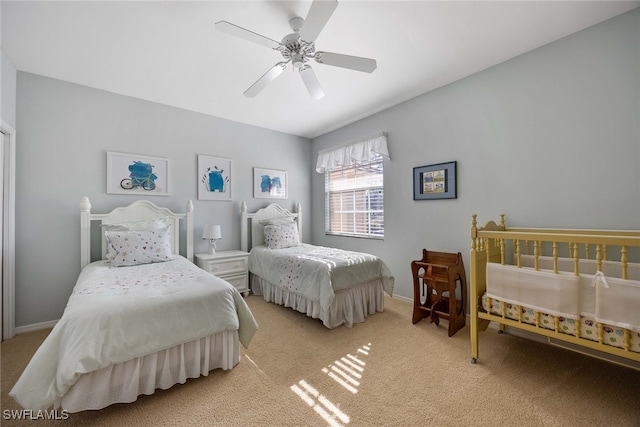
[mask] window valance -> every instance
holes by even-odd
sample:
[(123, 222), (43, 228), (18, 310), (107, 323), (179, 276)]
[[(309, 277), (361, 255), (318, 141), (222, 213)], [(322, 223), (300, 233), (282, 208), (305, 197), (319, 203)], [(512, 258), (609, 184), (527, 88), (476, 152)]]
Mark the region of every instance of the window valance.
[(339, 166), (348, 166), (354, 163), (374, 160), (377, 156), (382, 156), (387, 159), (390, 159), (387, 144), (387, 136), (386, 132), (379, 132), (360, 141), (340, 146), (322, 150), (318, 154), (318, 158), (315, 172), (322, 173)]

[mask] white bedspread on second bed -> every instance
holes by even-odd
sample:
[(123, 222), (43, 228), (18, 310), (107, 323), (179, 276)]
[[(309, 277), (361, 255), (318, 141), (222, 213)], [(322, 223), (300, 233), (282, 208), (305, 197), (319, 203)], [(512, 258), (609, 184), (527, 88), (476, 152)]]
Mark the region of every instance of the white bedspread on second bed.
[(259, 276), (273, 284), (277, 285), (288, 291), (302, 296), (310, 300), (319, 302), (322, 308), (326, 310), (332, 302), (334, 297), (334, 292), (377, 279), (381, 279), (385, 292), (393, 296), (394, 278), (386, 265), (379, 257), (369, 254), (306, 244), (300, 245), (282, 249), (269, 249), (264, 246), (257, 246), (251, 249), (249, 261), (249, 268), (250, 272)]
[(62, 317), (37, 351), (10, 394), (25, 408), (34, 410), (45, 409), (66, 393), (80, 375), (226, 330), (238, 330), (240, 342), (247, 347), (258, 325), (239, 292), (229, 283), (200, 269), (183, 257), (178, 257), (172, 261), (128, 267), (110, 267), (104, 260), (91, 263), (82, 270)]

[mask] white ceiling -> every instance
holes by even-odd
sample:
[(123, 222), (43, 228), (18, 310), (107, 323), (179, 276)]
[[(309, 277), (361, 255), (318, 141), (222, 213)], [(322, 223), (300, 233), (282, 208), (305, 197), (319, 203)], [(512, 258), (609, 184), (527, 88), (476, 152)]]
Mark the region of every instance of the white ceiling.
[(321, 100), (311, 100), (301, 79), (291, 67), (254, 98), (245, 98), (242, 93), (282, 57), (277, 51), (216, 31), (213, 23), (225, 20), (278, 41), (291, 31), (287, 22), (294, 16), (306, 17), (311, 1), (202, 1), (134, 2), (122, 1), (16, 2), (1, 0), (1, 42), (3, 50), (18, 70), (37, 74), (291, 134), (312, 138), (494, 65), (639, 6), (639, 1), (362, 1), (342, 0), (315, 43), (318, 50), (375, 58), (379, 67), (371, 74), (311, 63), (325, 92)]

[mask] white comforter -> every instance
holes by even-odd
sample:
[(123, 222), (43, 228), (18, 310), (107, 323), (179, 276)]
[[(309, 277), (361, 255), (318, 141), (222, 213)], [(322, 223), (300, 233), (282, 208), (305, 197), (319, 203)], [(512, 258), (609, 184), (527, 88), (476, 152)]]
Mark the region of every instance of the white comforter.
[(392, 296), (394, 285), (394, 279), (385, 263), (379, 257), (369, 254), (306, 244), (282, 249), (269, 249), (265, 246), (257, 246), (251, 249), (249, 261), (249, 268), (250, 272), (292, 293), (300, 295), (309, 300), (320, 303), (322, 309), (326, 310), (332, 302), (335, 296), (334, 292), (378, 279), (382, 280), (383, 286), (386, 293)]
[(229, 283), (200, 269), (182, 256), (168, 262), (127, 267), (111, 267), (104, 261), (94, 262), (85, 267), (80, 274), (62, 317), (37, 351), (10, 393), (24, 408), (34, 410), (47, 409), (74, 384), (80, 375), (226, 330), (238, 330), (240, 343), (247, 347), (257, 327), (254, 317), (238, 291)]

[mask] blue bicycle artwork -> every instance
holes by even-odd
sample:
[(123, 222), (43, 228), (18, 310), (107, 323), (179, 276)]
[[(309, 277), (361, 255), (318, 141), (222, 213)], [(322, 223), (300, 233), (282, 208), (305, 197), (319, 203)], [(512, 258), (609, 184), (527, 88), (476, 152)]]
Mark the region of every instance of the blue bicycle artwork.
[(148, 191), (153, 191), (156, 187), (155, 181), (158, 177), (153, 172), (154, 165), (140, 161), (135, 161), (127, 167), (130, 172), (129, 178), (124, 178), (120, 183), (121, 188), (128, 190), (140, 187)]

